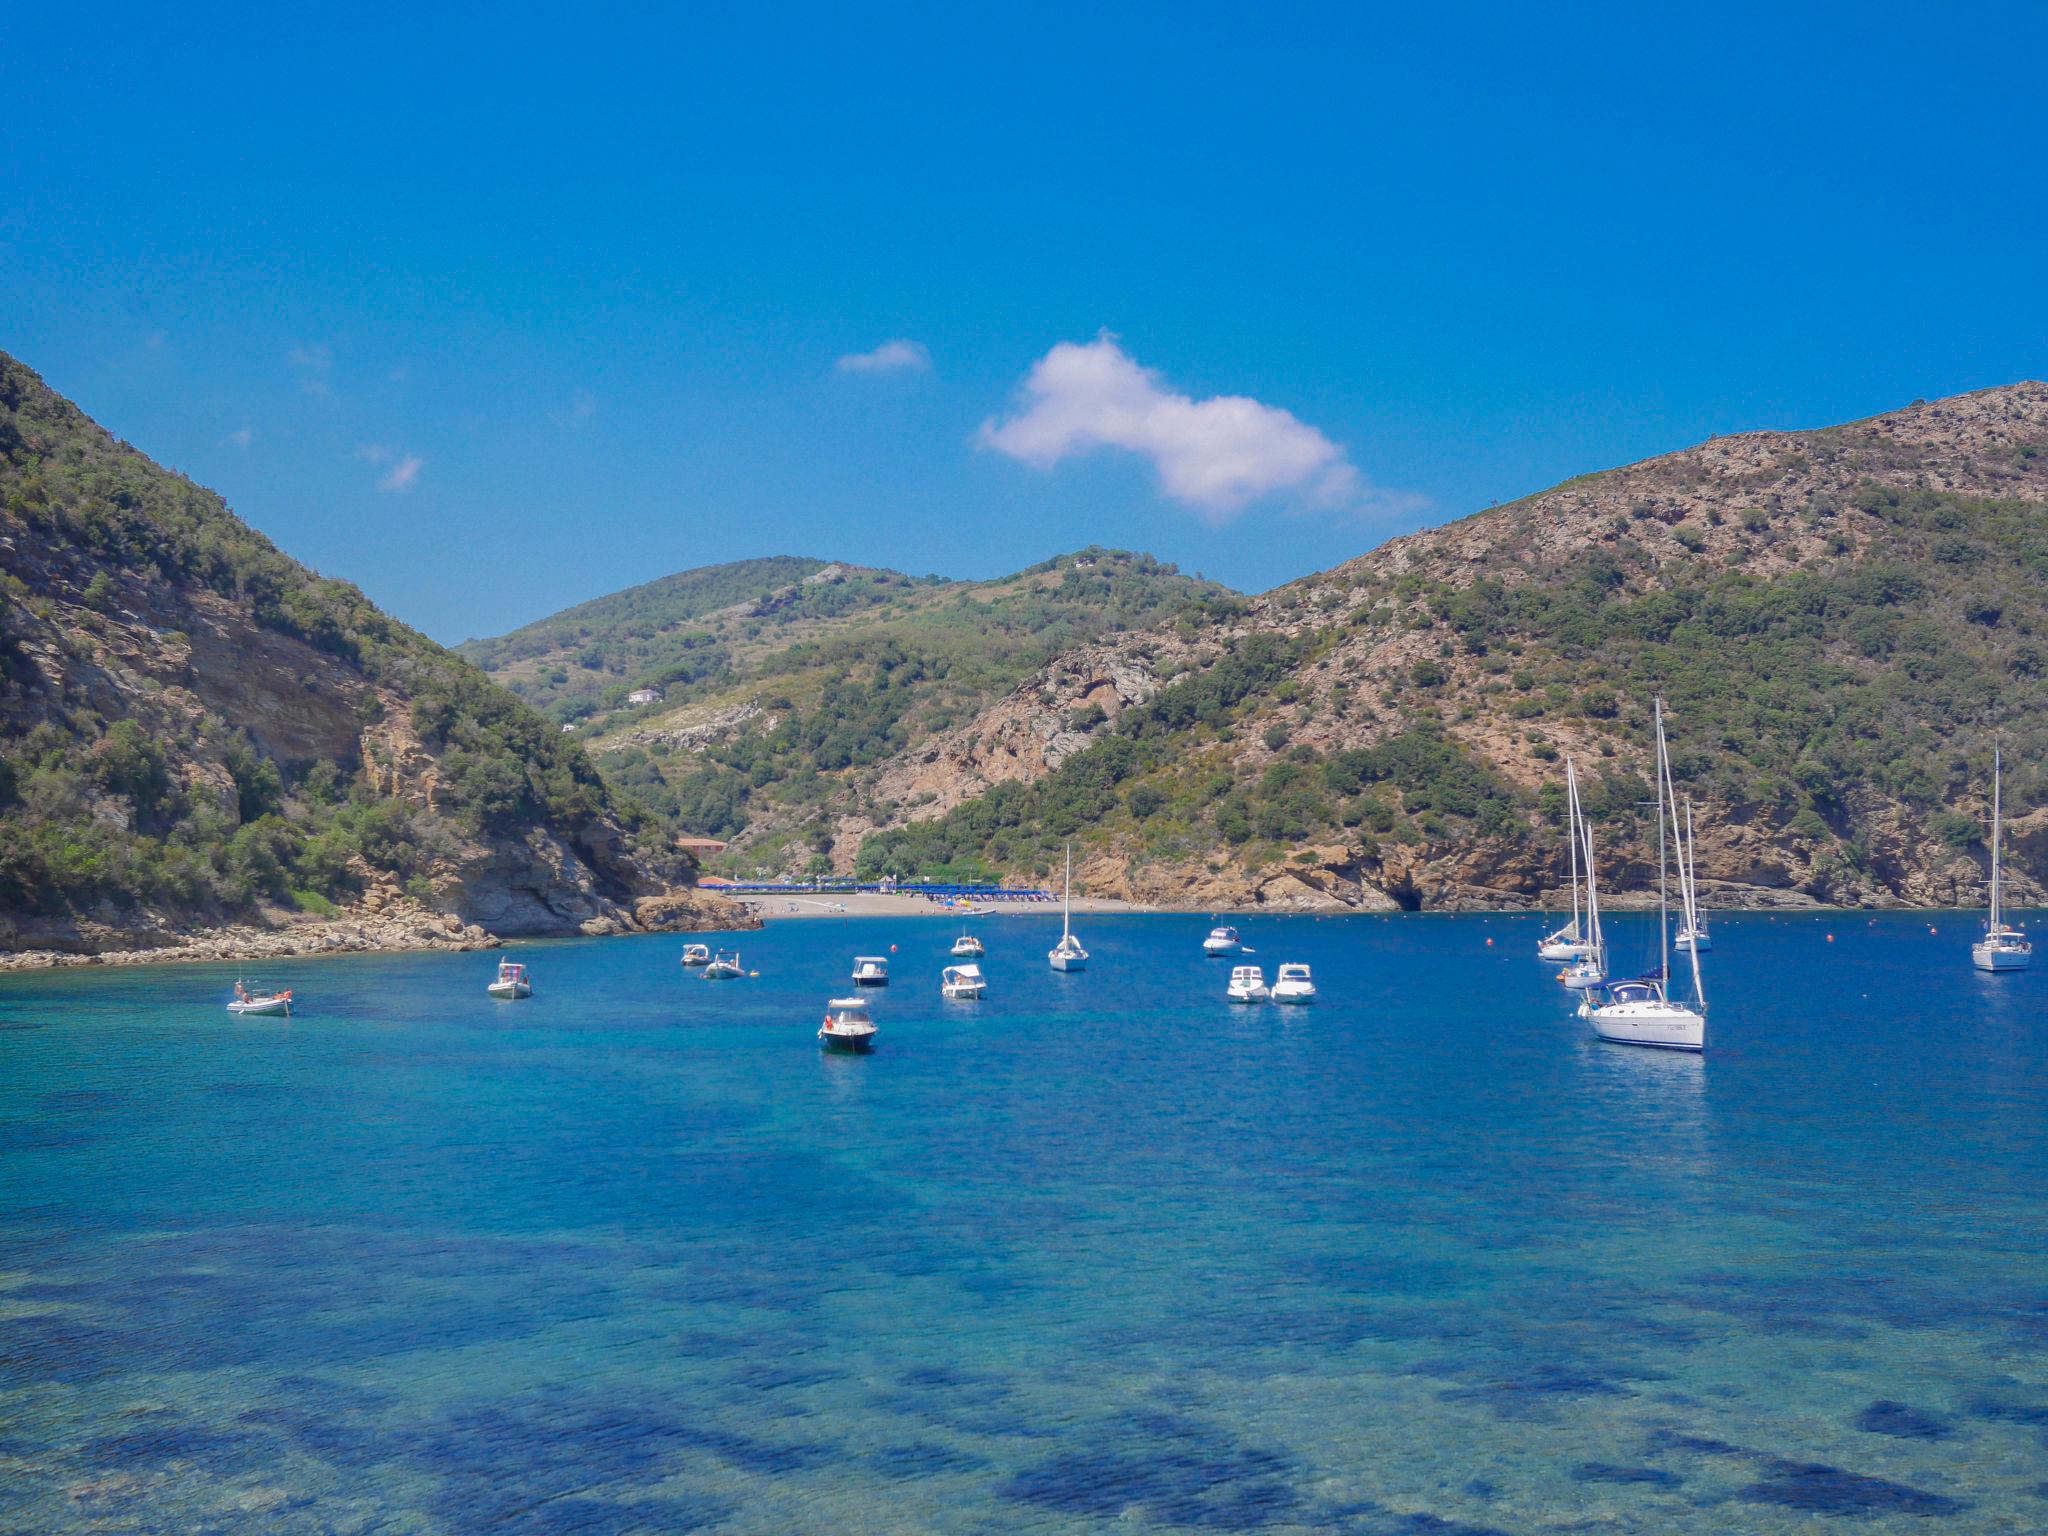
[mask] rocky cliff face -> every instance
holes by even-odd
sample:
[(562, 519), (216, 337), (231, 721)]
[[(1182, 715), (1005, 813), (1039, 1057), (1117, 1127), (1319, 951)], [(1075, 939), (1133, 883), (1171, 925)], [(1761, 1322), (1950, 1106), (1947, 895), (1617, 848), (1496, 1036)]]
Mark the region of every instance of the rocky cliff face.
[[(623, 824), (595, 772), (544, 723), (429, 641), (382, 616), (355, 591), (291, 563), (206, 493), (113, 440), (12, 359), (0, 358), (0, 950), (122, 949), (175, 943), (193, 928), (233, 922), (301, 935), (307, 948), (332, 947), (335, 922), (353, 922), (361, 943), (478, 943), (489, 935), (628, 931), (644, 925), (643, 906), (680, 885), (688, 868)], [(738, 924), (741, 915), (689, 906), (690, 914)]]
[[(1051, 819), (1081, 795), (1086, 891), (1197, 906), (1488, 907), (1555, 903), (1567, 867), (1556, 802), (1566, 756), (1590, 780), (1606, 886), (1620, 902), (1644, 897), (1655, 880), (1653, 826), (1634, 806), (1649, 790), (1649, 702), (1666, 697), (1682, 790), (1697, 799), (1700, 878), (1708, 902), (1950, 905), (1982, 900), (1991, 740), (2006, 741), (2009, 871), (2016, 901), (2042, 898), (2048, 711), (2048, 386), (2031, 383), (1926, 404), (1827, 431), (1748, 433), (1577, 481), (1461, 522), (1398, 539), (1348, 564), (1253, 599), (1226, 623), (1120, 635), (1059, 661), (892, 772), (894, 811), (863, 833), (900, 857), (1014, 854), (1026, 831), (990, 834), (964, 807), (1005, 781), (1037, 784), (1028, 818)], [(1200, 717), (1155, 706), (1214, 672), (1259, 635), (1292, 648), (1284, 673)], [(1079, 753), (1122, 735), (1112, 800), (1088, 791)], [(1101, 718), (1078, 714), (1090, 696), (1108, 701)], [(1155, 719), (1116, 718), (1149, 703)]]

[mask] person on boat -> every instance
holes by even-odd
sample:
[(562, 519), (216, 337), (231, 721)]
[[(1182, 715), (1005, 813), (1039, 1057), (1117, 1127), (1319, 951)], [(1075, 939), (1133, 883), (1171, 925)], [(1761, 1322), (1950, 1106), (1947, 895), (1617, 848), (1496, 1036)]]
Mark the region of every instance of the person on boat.
[(250, 999), (250, 995), (244, 983), (238, 979), (234, 989), (236, 1001), (247, 1003)]

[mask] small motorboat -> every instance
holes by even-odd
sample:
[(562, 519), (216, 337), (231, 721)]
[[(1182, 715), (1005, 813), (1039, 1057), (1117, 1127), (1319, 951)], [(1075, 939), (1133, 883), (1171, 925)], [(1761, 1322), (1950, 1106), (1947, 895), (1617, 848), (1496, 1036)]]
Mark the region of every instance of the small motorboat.
[(237, 980), (233, 998), (226, 1006), (228, 1012), (240, 1016), (290, 1016), (293, 994), (290, 990), (268, 993), (249, 987), (245, 982)]
[(942, 972), (942, 996), (949, 1000), (979, 1000), (985, 995), (986, 980), (978, 965), (968, 963), (946, 967)]
[(735, 951), (719, 950), (703, 966), (701, 973), (704, 979), (737, 979), (744, 976), (739, 954)]
[(877, 1030), (869, 1014), (867, 1001), (859, 996), (830, 1000), (824, 1020), (818, 1032), (818, 1039), (824, 1049), (842, 1052), (864, 1053), (871, 1050)]
[(851, 980), (855, 986), (882, 987), (888, 984), (888, 959), (880, 956), (856, 956)]
[(1228, 1000), (1234, 1003), (1262, 1002), (1269, 1000), (1271, 994), (1265, 982), (1261, 967), (1254, 965), (1240, 965), (1233, 967), (1227, 990)]
[(1317, 995), (1308, 964), (1287, 963), (1280, 966), (1270, 990), (1271, 1000), (1277, 1003), (1312, 1003)]
[(708, 945), (698, 943), (691, 943), (684, 946), (681, 957), (681, 964), (685, 966), (703, 966), (709, 964), (712, 958), (712, 953)]
[(486, 987), (488, 995), (498, 1000), (517, 1000), (529, 998), (533, 991), (524, 964), (506, 960), (499, 963), (496, 979)]
[(977, 936), (964, 931), (954, 942), (950, 951), (953, 956), (961, 958), (976, 959), (983, 957), (986, 952), (984, 943)]
[(1206, 956), (1221, 957), (1238, 954), (1243, 947), (1238, 930), (1229, 926), (1219, 926), (1212, 929), (1201, 945)]

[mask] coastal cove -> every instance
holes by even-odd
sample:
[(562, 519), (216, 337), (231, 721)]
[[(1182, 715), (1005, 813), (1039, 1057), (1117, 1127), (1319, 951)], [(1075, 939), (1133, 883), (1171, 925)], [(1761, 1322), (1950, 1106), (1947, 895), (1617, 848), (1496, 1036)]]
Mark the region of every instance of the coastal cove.
[[(733, 939), (754, 979), (708, 984), (677, 964), (680, 939), (633, 937), (508, 943), (501, 951), (266, 960), (261, 977), (302, 1000), (290, 1020), (229, 1020), (230, 965), (130, 967), (0, 977), (0, 1529), (263, 1532), (1326, 1531), (2029, 1531), (2048, 1521), (2048, 1050), (2041, 976), (1972, 973), (1973, 914), (1715, 914), (1712, 1050), (1704, 1060), (1596, 1043), (1533, 956), (1538, 914), (1242, 918), (1261, 964), (1311, 963), (1321, 1001), (1301, 1009), (1229, 1006), (1198, 915), (1077, 914), (1091, 969), (1049, 972), (1057, 910), (986, 920), (988, 1000), (947, 1005), (936, 986), (954, 924), (896, 917), (777, 923)], [(813, 1033), (857, 952), (892, 955), (873, 1057), (821, 1055)], [(531, 967), (535, 997), (499, 1005), (482, 992), (501, 955)], [(1641, 959), (1654, 919), (1624, 912), (1610, 923), (1618, 966)]]

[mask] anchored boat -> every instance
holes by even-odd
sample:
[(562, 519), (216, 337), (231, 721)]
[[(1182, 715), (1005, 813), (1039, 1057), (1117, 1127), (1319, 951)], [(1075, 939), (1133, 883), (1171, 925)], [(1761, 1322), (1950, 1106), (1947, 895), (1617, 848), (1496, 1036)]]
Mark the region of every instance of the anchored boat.
[(1234, 1003), (1262, 1002), (1269, 999), (1270, 993), (1263, 976), (1262, 967), (1255, 965), (1240, 965), (1233, 967), (1227, 989), (1228, 1000)]
[(703, 967), (701, 974), (706, 979), (739, 979), (745, 974), (741, 966), (739, 953), (735, 951), (719, 950)]
[(887, 986), (889, 978), (887, 958), (879, 956), (856, 956), (851, 980), (855, 986), (878, 987)]
[(232, 1000), (226, 1006), (229, 1013), (241, 1016), (290, 1016), (293, 993), (289, 990), (267, 993), (251, 988), (244, 981), (237, 979)]
[(1986, 936), (1972, 947), (1972, 960), (1976, 968), (1990, 972), (2014, 971), (2030, 967), (2032, 953), (2031, 944), (2023, 932), (2004, 923), (2002, 915), (2002, 866), (2001, 843), (2002, 801), (2002, 743), (1994, 750), (1994, 798), (1992, 823), (1990, 905)]
[(985, 995), (986, 979), (977, 964), (968, 963), (946, 967), (942, 972), (942, 996), (949, 1000), (979, 1000)]
[(516, 1000), (528, 998), (532, 993), (532, 987), (523, 964), (506, 960), (499, 963), (496, 979), (487, 986), (487, 993), (493, 998), (503, 1000)]
[(825, 1050), (863, 1054), (872, 1049), (877, 1030), (870, 1016), (867, 1001), (859, 996), (830, 1000), (824, 1020), (818, 1032), (818, 1039)]

